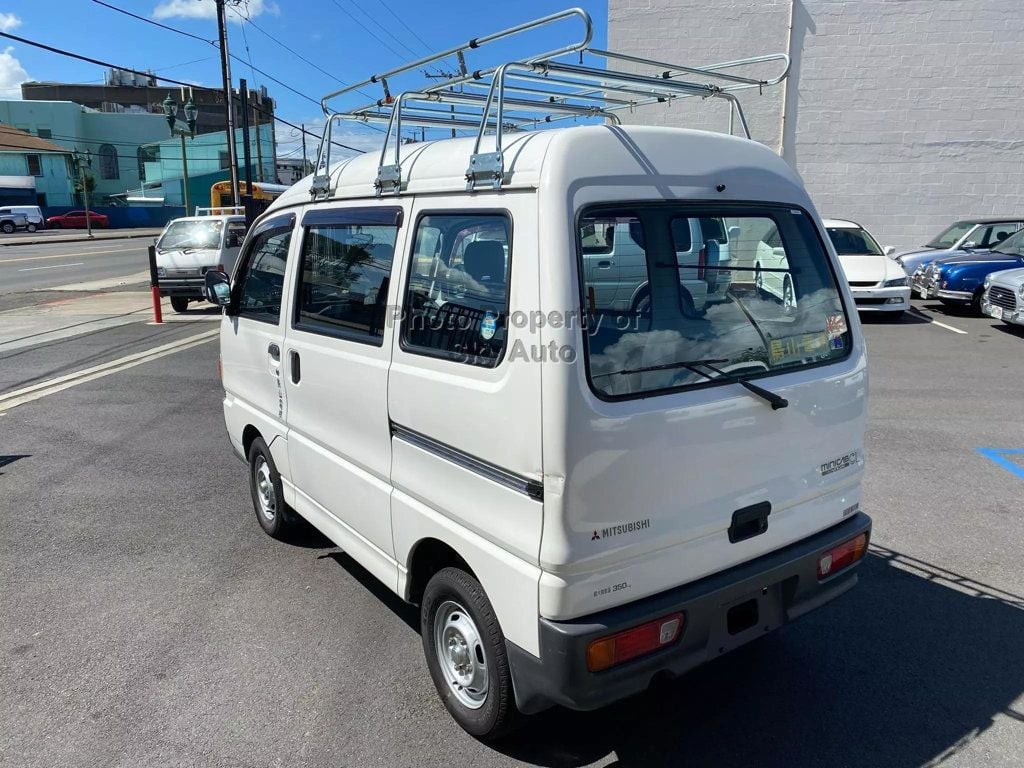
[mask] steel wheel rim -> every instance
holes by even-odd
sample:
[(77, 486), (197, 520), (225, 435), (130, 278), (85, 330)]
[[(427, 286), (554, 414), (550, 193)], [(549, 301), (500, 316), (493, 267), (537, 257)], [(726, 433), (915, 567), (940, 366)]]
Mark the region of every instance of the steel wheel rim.
[(435, 613), (433, 624), (435, 655), (448, 688), (462, 705), (470, 709), (479, 709), (486, 701), (489, 685), (484, 644), (480, 633), (469, 613), (455, 601), (447, 600), (441, 604)]
[(270, 471), (269, 465), (263, 457), (259, 456), (256, 460), (254, 468), (254, 479), (256, 487), (257, 502), (261, 516), (269, 522), (273, 521), (276, 515), (276, 493)]

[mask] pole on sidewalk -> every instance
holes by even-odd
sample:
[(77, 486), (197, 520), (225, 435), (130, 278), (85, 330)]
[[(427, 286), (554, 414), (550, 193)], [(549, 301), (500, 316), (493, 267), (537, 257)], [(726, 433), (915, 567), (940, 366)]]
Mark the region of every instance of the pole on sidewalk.
[(192, 215), (191, 212), (189, 190), (189, 182), (187, 156), (186, 150), (185, 133), (182, 131), (179, 132), (181, 143), (182, 162), (183, 174), (183, 198), (185, 209), (185, 215), (188, 216)]
[(154, 319), (154, 323), (159, 324), (163, 324), (161, 301), (156, 261), (156, 252), (155, 245), (148, 246), (148, 254), (150, 273), (151, 290), (153, 305)]
[(304, 178), (309, 172), (307, 165), (308, 161), (307, 158), (306, 135), (304, 123), (300, 125), (300, 129), (302, 145), (302, 172), (300, 178)]
[(225, 5), (226, 0), (215, 0), (216, 5), (222, 75), (226, 114), (226, 122), (233, 206), (240, 206), (237, 149), (235, 142), (235, 132), (234, 105), (231, 80)]
[(246, 187), (246, 196), (253, 197), (250, 140), (249, 105), (247, 82), (244, 78), (240, 80), (240, 101), (242, 125), (243, 143), (243, 155), (244, 171)]

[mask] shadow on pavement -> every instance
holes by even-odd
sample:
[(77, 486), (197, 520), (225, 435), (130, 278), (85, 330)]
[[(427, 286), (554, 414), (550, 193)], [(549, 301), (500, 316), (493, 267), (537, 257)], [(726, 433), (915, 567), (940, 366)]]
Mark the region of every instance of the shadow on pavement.
[(318, 559), (331, 559), (347, 571), (349, 575), (394, 613), (406, 624), (418, 634), (420, 630), (419, 611), (417, 607), (404, 601), (352, 558), (341, 550), (322, 555)]
[[(0, 470), (12, 464), (20, 459), (29, 458), (30, 454), (14, 454), (10, 455), (0, 455)], [(5, 473), (0, 472), (0, 477)]]
[(861, 584), (837, 602), (773, 635), (709, 664), (662, 688), (589, 714), (556, 709), (533, 718), (500, 749), (510, 756), (540, 766), (582, 766), (613, 753), (619, 758), (613, 766), (779, 766), (838, 765), (856, 767), (935, 765), (964, 747), (988, 728), (999, 713), (1021, 721), (1024, 716), (1009, 709), (1024, 690), (1024, 666), (1020, 662), (1020, 641), (1024, 634), (1024, 598), (997, 590), (875, 546), (861, 567)]
[(865, 325), (903, 325), (926, 324), (931, 321), (926, 316), (916, 313), (913, 309), (903, 312), (897, 317), (891, 317), (892, 313), (878, 312), (863, 312), (859, 314), (860, 322)]
[(992, 328), (1001, 332), (1007, 335), (1014, 336), (1018, 338), (1024, 338), (1024, 325), (1008, 324), (1000, 321), (993, 324)]

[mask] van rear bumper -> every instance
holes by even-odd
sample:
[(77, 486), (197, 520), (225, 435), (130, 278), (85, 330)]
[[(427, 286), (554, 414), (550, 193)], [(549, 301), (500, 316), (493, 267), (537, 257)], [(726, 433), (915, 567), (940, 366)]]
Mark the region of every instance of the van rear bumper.
[[(857, 563), (819, 582), (817, 575), (818, 559), (825, 551), (864, 532), (870, 537), (871, 518), (859, 512), (843, 522), (789, 546), (692, 583), (618, 607), (569, 621), (539, 620), (540, 658), (507, 642), (517, 707), (525, 713), (534, 713), (556, 704), (579, 710), (593, 710), (647, 689), (655, 677), (675, 676), (761, 636), (843, 594), (857, 583)], [(586, 655), (590, 641), (678, 612), (684, 613), (684, 625), (680, 639), (668, 648), (602, 672), (592, 673), (587, 670)], [(742, 616), (751, 616), (752, 601), (756, 602), (757, 622), (732, 634), (728, 624), (729, 608), (743, 605)]]
[(159, 283), (160, 295), (174, 297), (205, 298), (205, 278), (199, 277), (197, 278), (160, 278)]

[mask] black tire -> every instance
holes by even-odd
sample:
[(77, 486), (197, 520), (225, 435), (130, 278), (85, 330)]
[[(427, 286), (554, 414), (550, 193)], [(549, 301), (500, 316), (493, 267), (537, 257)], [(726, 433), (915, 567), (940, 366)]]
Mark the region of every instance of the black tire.
[(984, 294), (984, 289), (982, 288), (976, 291), (972, 297), (970, 304), (970, 311), (977, 316), (982, 316), (982, 302)]
[(0, 225), (0, 229), (6, 234), (13, 234), (16, 230), (16, 226), (11, 222), (4, 222)]
[[(272, 456), (264, 440), (260, 437), (255, 437), (248, 451), (249, 476), (251, 496), (254, 509), (259, 524), (268, 535), (276, 539), (283, 540), (287, 539), (293, 526), (293, 520), (289, 510), (284, 502), (281, 480)], [(272, 505), (272, 513), (268, 508), (264, 494), (273, 492)], [(269, 487), (261, 487), (261, 481), (266, 481)], [(264, 467), (268, 472), (263, 475)]]
[(51, 229), (61, 229), (62, 227), (61, 223), (59, 222), (54, 222), (47, 225)]
[(35, 233), (38, 229), (37, 225), (34, 223), (29, 223), (27, 226), (27, 231), (31, 233)]
[[(478, 581), (462, 570), (449, 567), (438, 571), (427, 584), (421, 606), (421, 634), (427, 665), (436, 688), (445, 706), (458, 724), (469, 734), (484, 741), (494, 741), (511, 731), (520, 717), (516, 708), (504, 636), (490, 602)], [(443, 630), (457, 627), (443, 620), (444, 614), (457, 615), (464, 611), (478, 633), (477, 642), (462, 646), (469, 655), (465, 657), (472, 665), (473, 659), (487, 671), (487, 688), (482, 702), (474, 709), (463, 702), (443, 671), (437, 651), (435, 617), (441, 616), (441, 633), (458, 638), (464, 637), (455, 629)], [(449, 614), (455, 604), (456, 614)]]
[(638, 294), (633, 304), (632, 313), (635, 315), (648, 315), (651, 310), (650, 292), (648, 288), (644, 287)]
[(189, 300), (183, 297), (172, 296), (170, 299), (171, 306), (176, 313), (183, 314), (187, 311)]

